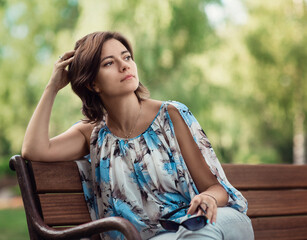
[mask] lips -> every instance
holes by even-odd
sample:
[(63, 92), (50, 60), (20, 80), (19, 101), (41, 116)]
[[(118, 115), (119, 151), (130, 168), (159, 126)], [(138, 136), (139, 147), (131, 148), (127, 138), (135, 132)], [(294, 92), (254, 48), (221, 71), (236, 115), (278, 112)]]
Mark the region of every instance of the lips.
[(121, 81), (124, 81), (130, 79), (134, 77), (132, 74), (129, 74), (125, 76)]

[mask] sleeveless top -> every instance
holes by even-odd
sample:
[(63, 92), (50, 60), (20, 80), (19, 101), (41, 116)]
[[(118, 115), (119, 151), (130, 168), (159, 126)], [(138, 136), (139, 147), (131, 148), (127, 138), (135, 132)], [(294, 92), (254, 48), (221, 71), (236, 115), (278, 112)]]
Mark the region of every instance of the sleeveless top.
[[(247, 212), (247, 202), (240, 192), (233, 187), (228, 181), (212, 147), (206, 135), (193, 115), (184, 104), (172, 101), (167, 101), (162, 103), (159, 111), (146, 131), (136, 137), (128, 139), (119, 138), (111, 133), (103, 119), (94, 129), (91, 136), (90, 151), (90, 158), (86, 161), (77, 161), (85, 197), (92, 220), (112, 216), (119, 216), (129, 220), (141, 234), (142, 239), (147, 239), (165, 231), (157, 221), (161, 216), (182, 206), (189, 204), (192, 198), (199, 193), (183, 159), (175, 134), (173, 125), (167, 109), (168, 105), (175, 106), (188, 127), (204, 158), (202, 160), (207, 163), (211, 171), (217, 178), (219, 182), (225, 189), (229, 195), (228, 206), (234, 208), (243, 213)], [(115, 230), (101, 234), (102, 239), (124, 239), (123, 235)], [(178, 221), (187, 214), (185, 210), (174, 215), (172, 219)]]

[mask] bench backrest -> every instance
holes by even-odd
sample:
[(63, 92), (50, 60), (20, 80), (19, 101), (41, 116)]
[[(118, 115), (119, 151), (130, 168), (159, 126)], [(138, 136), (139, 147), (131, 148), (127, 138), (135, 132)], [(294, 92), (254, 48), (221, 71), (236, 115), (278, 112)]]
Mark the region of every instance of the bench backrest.
[[(247, 199), (249, 203), (248, 215), (252, 220), (255, 233), (256, 239), (306, 239), (307, 233), (307, 166), (283, 165), (251, 165), (223, 164), (223, 167), (229, 180)], [(33, 194), (36, 200), (36, 204), (40, 211), (46, 224), (56, 227), (71, 226), (91, 221), (84, 198), (79, 174), (76, 162), (48, 163), (28, 162), (28, 169), (31, 176), (33, 188)]]
[(40, 203), (41, 210), (45, 223), (51, 226), (68, 226), (82, 224), (91, 221), (84, 197), (77, 165), (75, 162), (49, 163), (32, 162), (31, 166), (34, 178), (35, 193)]
[(248, 215), (252, 220), (254, 230), (257, 239), (307, 239), (307, 165), (288, 165), (284, 164), (264, 165), (244, 165), (222, 164), (229, 181), (247, 198), (249, 204)]

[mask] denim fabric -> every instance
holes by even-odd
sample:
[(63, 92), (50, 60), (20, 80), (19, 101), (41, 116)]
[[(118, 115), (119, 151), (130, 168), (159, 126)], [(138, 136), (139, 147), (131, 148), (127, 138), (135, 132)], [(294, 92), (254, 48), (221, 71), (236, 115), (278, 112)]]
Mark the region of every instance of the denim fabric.
[[(162, 233), (150, 239), (151, 240), (168, 240), (191, 239), (226, 240), (254, 240), (254, 234), (252, 226), (251, 221), (246, 215), (232, 208), (228, 207), (221, 207), (223, 208), (218, 208), (216, 225), (208, 224), (203, 228), (197, 231), (190, 231), (180, 225), (178, 232), (170, 232)], [(181, 220), (184, 221), (185, 219)]]

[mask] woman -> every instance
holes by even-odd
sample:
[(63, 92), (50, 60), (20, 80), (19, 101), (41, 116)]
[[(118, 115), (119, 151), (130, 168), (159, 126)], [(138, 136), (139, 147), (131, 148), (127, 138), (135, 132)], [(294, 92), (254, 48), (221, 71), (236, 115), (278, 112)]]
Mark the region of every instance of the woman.
[[(130, 220), (139, 231), (143, 239), (253, 239), (253, 232), (249, 218), (245, 215), (247, 208), (247, 202), (241, 194), (230, 185), (205, 134), (194, 117), (184, 104), (169, 101), (165, 102), (149, 99), (147, 89), (139, 82), (136, 63), (134, 61), (132, 48), (124, 37), (118, 33), (106, 32), (96, 32), (85, 36), (76, 43), (74, 51), (67, 52), (56, 62), (51, 78), (29, 123), (25, 136), (22, 151), (23, 157), (36, 161), (62, 161), (79, 159), (90, 153), (90, 162), (86, 165), (79, 163), (80, 172), (84, 182), (84, 191), (92, 219), (110, 216), (121, 216)], [(59, 91), (70, 82), (74, 92), (81, 98), (83, 104), (82, 111), (86, 118), (58, 136), (49, 139), (48, 132), (49, 122), (54, 99)], [(101, 236), (106, 239), (121, 239), (122, 235), (117, 232), (107, 232)], [(181, 207), (184, 208), (174, 214), (167, 214)]]

